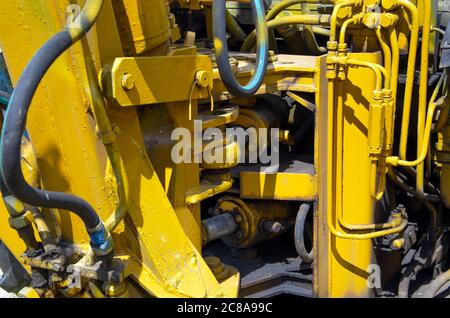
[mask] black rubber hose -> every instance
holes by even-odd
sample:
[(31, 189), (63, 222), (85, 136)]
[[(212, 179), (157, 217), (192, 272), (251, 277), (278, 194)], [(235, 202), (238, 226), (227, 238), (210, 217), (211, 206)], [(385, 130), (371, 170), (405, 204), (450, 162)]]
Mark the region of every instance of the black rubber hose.
[(20, 78), (14, 91), (7, 111), (3, 129), (1, 151), (1, 168), (5, 183), (10, 192), (19, 200), (30, 205), (48, 208), (56, 208), (71, 211), (77, 214), (84, 222), (88, 229), (93, 229), (100, 223), (100, 219), (95, 211), (87, 202), (80, 198), (66, 193), (52, 192), (33, 188), (26, 181), (22, 173), (20, 157), (22, 139), (29, 107), (37, 88), (43, 77), (54, 61), (72, 45), (72, 39), (68, 31), (61, 31), (48, 41), (37, 53), (28, 65)]
[(61, 209), (73, 212), (81, 218), (86, 227), (91, 239), (91, 245), (96, 253), (106, 255), (111, 252), (113, 247), (111, 239), (99, 217), (90, 204), (81, 198), (70, 194), (42, 190), (31, 187), (26, 181), (23, 175), (20, 158), (22, 138), (30, 105), (40, 82), (47, 71), (57, 58), (87, 33), (95, 22), (103, 4), (103, 0), (88, 0), (77, 19), (79, 26), (74, 28), (67, 28), (53, 36), (35, 55), (24, 70), (11, 97), (3, 127), (1, 146), (1, 172), (7, 188), (17, 199), (32, 206)]
[(268, 30), (266, 25), (265, 10), (263, 0), (252, 0), (251, 3), (253, 11), (253, 18), (255, 22), (257, 35), (257, 53), (255, 69), (253, 76), (248, 84), (243, 86), (238, 82), (234, 76), (229, 60), (229, 55), (227, 43), (226, 20), (226, 0), (213, 0), (213, 31), (216, 60), (222, 81), (230, 93), (237, 97), (246, 98), (255, 94), (262, 84), (265, 74), (268, 62), (269, 49), (268, 46)]
[(303, 262), (308, 264), (313, 262), (313, 249), (308, 252), (305, 245), (305, 231), (306, 221), (308, 213), (311, 208), (312, 204), (310, 203), (303, 203), (300, 207), (296, 218), (294, 230), (294, 236), (295, 246), (298, 253), (300, 257)]
[[(24, 242), (27, 248), (27, 251), (33, 252), (39, 250), (39, 245), (34, 234), (34, 230), (31, 224), (21, 229), (17, 229), (19, 236)], [(10, 191), (7, 188), (0, 174), (0, 189), (1, 195), (3, 199), (11, 195)], [(7, 206), (7, 204), (5, 201), (5, 205)]]

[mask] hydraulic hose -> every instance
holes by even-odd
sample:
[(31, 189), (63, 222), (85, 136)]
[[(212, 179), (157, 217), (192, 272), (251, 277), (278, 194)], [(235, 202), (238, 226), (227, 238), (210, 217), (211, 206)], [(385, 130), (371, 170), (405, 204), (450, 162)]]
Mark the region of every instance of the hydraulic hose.
[(447, 271), (438, 276), (437, 278), (433, 280), (429, 287), (427, 287), (427, 288), (422, 296), (422, 298), (434, 298), (441, 288), (449, 282), (450, 282), (450, 270), (447, 270)]
[(10, 94), (2, 91), (0, 91), (0, 105), (4, 107), (6, 107), (9, 103), (11, 96)]
[(312, 205), (311, 203), (303, 203), (300, 207), (296, 218), (294, 230), (294, 236), (295, 246), (298, 253), (300, 257), (303, 262), (308, 264), (313, 262), (313, 249), (308, 252), (305, 245), (305, 233), (306, 221), (308, 213)]
[(92, 206), (81, 198), (70, 194), (40, 190), (32, 187), (26, 182), (21, 168), (20, 157), (22, 137), (25, 127), (28, 111), (35, 93), (42, 79), (55, 60), (88, 32), (96, 21), (103, 5), (104, 0), (88, 0), (73, 25), (66, 28), (55, 35), (42, 46), (26, 67), (21, 76), (11, 97), (3, 127), (1, 143), (1, 171), (7, 188), (17, 199), (32, 206), (61, 209), (73, 212), (83, 220), (90, 237), (90, 244), (97, 256), (109, 255), (113, 249), (113, 242), (111, 237)]
[(266, 25), (264, 4), (262, 0), (252, 0), (253, 17), (256, 26), (257, 40), (257, 56), (254, 74), (249, 83), (243, 86), (238, 82), (234, 76), (229, 60), (229, 56), (227, 44), (226, 19), (226, 0), (215, 0), (213, 3), (213, 19), (214, 23), (213, 27), (214, 41), (216, 60), (222, 81), (230, 93), (237, 97), (246, 98), (252, 96), (260, 87), (264, 78), (268, 62), (269, 49), (268, 44), (268, 30)]

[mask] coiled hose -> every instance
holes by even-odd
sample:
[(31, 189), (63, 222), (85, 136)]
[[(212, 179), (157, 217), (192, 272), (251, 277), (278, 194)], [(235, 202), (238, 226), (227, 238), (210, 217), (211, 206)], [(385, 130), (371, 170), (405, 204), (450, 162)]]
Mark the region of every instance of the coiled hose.
[(245, 98), (249, 97), (256, 93), (263, 81), (268, 63), (269, 48), (268, 47), (268, 30), (266, 25), (265, 10), (263, 0), (252, 0), (251, 3), (253, 11), (253, 17), (256, 26), (257, 40), (257, 53), (255, 69), (253, 76), (247, 85), (243, 86), (236, 80), (229, 62), (229, 55), (227, 43), (226, 20), (226, 0), (215, 0), (213, 3), (213, 19), (214, 23), (213, 27), (214, 43), (216, 60), (223, 83), (230, 93), (236, 97)]
[(41, 47), (26, 67), (21, 76), (11, 97), (6, 114), (2, 133), (1, 146), (1, 172), (7, 188), (17, 199), (32, 206), (61, 209), (73, 212), (81, 218), (85, 225), (90, 236), (90, 243), (96, 255), (101, 256), (109, 255), (113, 249), (113, 241), (96, 212), (89, 203), (79, 197), (65, 193), (46, 191), (34, 188), (27, 183), (23, 175), (20, 162), (21, 143), (29, 108), (37, 88), (47, 71), (57, 58), (79, 40), (91, 29), (99, 15), (104, 1), (100, 0), (88, 0), (80, 13), (77, 17), (73, 27), (68, 27), (56, 34)]

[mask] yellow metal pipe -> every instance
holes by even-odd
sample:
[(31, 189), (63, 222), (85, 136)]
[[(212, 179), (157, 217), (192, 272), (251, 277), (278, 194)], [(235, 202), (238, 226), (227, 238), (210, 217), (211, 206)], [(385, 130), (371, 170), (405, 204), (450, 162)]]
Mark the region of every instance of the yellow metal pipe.
[[(386, 174), (387, 172), (385, 163), (379, 166), (379, 162), (384, 159), (380, 157), (379, 159), (372, 159), (370, 169), (370, 193), (372, 198), (376, 201), (381, 200), (384, 194), (386, 187)], [(377, 180), (379, 175), (379, 182)]]
[(347, 19), (342, 25), (340, 31), (339, 43), (341, 44), (345, 43), (345, 39), (346, 33), (348, 26), (355, 23), (355, 19), (353, 18), (349, 18), (351, 19)]
[(357, 234), (345, 233), (338, 230), (334, 227), (332, 217), (331, 209), (327, 216), (327, 224), (330, 231), (334, 236), (344, 239), (361, 240), (365, 240), (377, 238), (393, 234), (398, 233), (404, 230), (409, 222), (405, 219), (402, 219), (401, 224), (391, 229), (382, 230), (368, 233), (361, 234)]
[[(114, 212), (109, 216), (105, 222), (105, 226), (109, 232), (113, 231), (123, 219), (127, 213), (128, 209), (127, 195), (128, 189), (128, 180), (121, 158), (117, 143), (116, 141), (117, 133), (112, 126), (106, 111), (106, 104), (100, 88), (98, 79), (96, 75), (95, 67), (92, 59), (86, 57), (85, 62), (93, 102), (92, 107), (93, 112), (97, 125), (99, 135), (105, 147), (116, 180), (118, 196), (118, 204)], [(85, 39), (83, 39), (82, 43), (85, 50), (89, 51), (89, 47)]]
[[(392, 156), (387, 158), (387, 163), (391, 165), (396, 166), (414, 167), (424, 162), (427, 156), (431, 132), (432, 130), (432, 125), (436, 108), (445, 106), (447, 104), (446, 97), (442, 97), (436, 101), (437, 95), (444, 82), (446, 77), (446, 72), (441, 77), (433, 93), (428, 109), (428, 113), (427, 113), (425, 130), (421, 137), (422, 142), (419, 149), (417, 159), (413, 161), (402, 160), (398, 157)], [(423, 192), (422, 190), (417, 192)], [(416, 177), (419, 178), (419, 176)]]
[(326, 1), (318, 0), (286, 0), (288, 1), (283, 1), (273, 6), (268, 13), (266, 17), (267, 22), (268, 21), (272, 20), (278, 16), (282, 11), (292, 6), (299, 4), (316, 4), (323, 3)]
[(382, 90), (382, 86), (383, 74), (386, 78), (387, 74), (385, 68), (377, 64), (369, 62), (357, 60), (358, 59), (347, 59), (345, 63), (349, 65), (354, 66), (365, 67), (371, 69), (374, 73), (376, 77), (376, 88), (377, 92)]
[(383, 52), (384, 62), (384, 66), (387, 72), (385, 79), (387, 83), (386, 82), (386, 87), (390, 88), (391, 84), (390, 85), (391, 77), (392, 57), (390, 48), (383, 36), (382, 31), (381, 33), (381, 28), (376, 28), (375, 31), (377, 37), (380, 44), (380, 46)]
[[(337, 164), (336, 173), (336, 180), (341, 183), (336, 185), (336, 196), (337, 214), (337, 220), (341, 227), (349, 231), (373, 230), (394, 228), (401, 224), (401, 220), (395, 220), (389, 223), (377, 224), (366, 224), (362, 225), (352, 224), (345, 222), (343, 214), (342, 190), (343, 186), (342, 184), (343, 176), (343, 158), (344, 124), (344, 118), (343, 114), (344, 110), (344, 90), (342, 80), (336, 85), (338, 90), (337, 95), (338, 101), (336, 109), (336, 117), (337, 115), (336, 124), (336, 147), (337, 151), (336, 166)], [(381, 177), (380, 190), (377, 195), (382, 197), (385, 189), (386, 179), (385, 174)], [(371, 170), (377, 171), (377, 167)], [(375, 176), (375, 182), (376, 180), (376, 174)]]
[(350, 6), (355, 5), (361, 1), (359, 0), (346, 0), (348, 1), (343, 1), (336, 4), (333, 10), (333, 12), (331, 16), (330, 33), (330, 42), (334, 42), (336, 41), (337, 29), (337, 21), (338, 17), (337, 17), (340, 10), (346, 7)]
[(399, 66), (400, 54), (397, 35), (397, 32), (395, 28), (390, 29), (390, 44), (392, 51), (392, 58), (391, 79), (392, 84), (391, 87), (394, 99), (395, 102), (397, 98), (397, 96), (398, 76), (399, 72)]
[[(421, 59), (420, 74), (419, 95), (418, 118), (418, 122), (417, 133), (418, 137), (417, 142), (417, 156), (421, 158), (424, 142), (428, 143), (428, 139), (424, 139), (425, 119), (426, 113), (428, 85), (429, 52), (431, 25), (431, 1), (427, 0), (423, 0), (424, 20), (423, 19), (422, 40)], [(425, 167), (423, 162), (418, 164), (417, 169), (416, 190), (422, 194), (424, 190), (424, 177), (425, 179), (424, 171)], [(429, 135), (431, 130), (431, 126), (428, 134)]]
[(236, 40), (241, 41), (245, 41), (246, 37), (245, 33), (242, 29), (239, 24), (227, 8), (226, 13), (226, 22), (227, 28)]
[(409, 125), (414, 80), (415, 72), (415, 67), (419, 34), (419, 18), (418, 11), (415, 5), (408, 0), (398, 0), (398, 3), (408, 11), (411, 17), (412, 21), (411, 36), (409, 48), (409, 53), (407, 75), (405, 90), (403, 111), (401, 133), (399, 150), (400, 158), (405, 159), (408, 139)]
[[(285, 26), (294, 25), (330, 25), (330, 15), (294, 15), (292, 16), (288, 16), (273, 20), (267, 22), (267, 27), (269, 30)], [(241, 47), (241, 51), (246, 52), (251, 50), (256, 41), (256, 30), (254, 30), (248, 36)]]
[[(427, 156), (431, 132), (431, 128), (435, 110), (439, 107), (445, 103), (444, 98), (442, 98), (435, 102), (431, 103), (428, 109), (426, 124), (425, 128), (425, 132), (421, 139), (423, 141), (419, 150), (417, 159), (413, 161), (402, 160), (397, 157), (388, 157), (388, 163), (394, 166), (416, 167), (424, 162)], [(420, 175), (417, 175), (418, 180)], [(423, 190), (419, 192), (423, 192)]]

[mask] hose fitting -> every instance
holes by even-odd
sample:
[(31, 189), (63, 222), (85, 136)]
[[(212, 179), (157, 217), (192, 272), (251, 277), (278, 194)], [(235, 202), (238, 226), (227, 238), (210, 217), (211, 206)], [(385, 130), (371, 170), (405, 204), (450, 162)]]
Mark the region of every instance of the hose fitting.
[(110, 234), (107, 230), (102, 221), (96, 227), (92, 229), (88, 229), (88, 233), (90, 238), (90, 245), (95, 255), (101, 257), (106, 256), (112, 253), (114, 249), (114, 242)]

